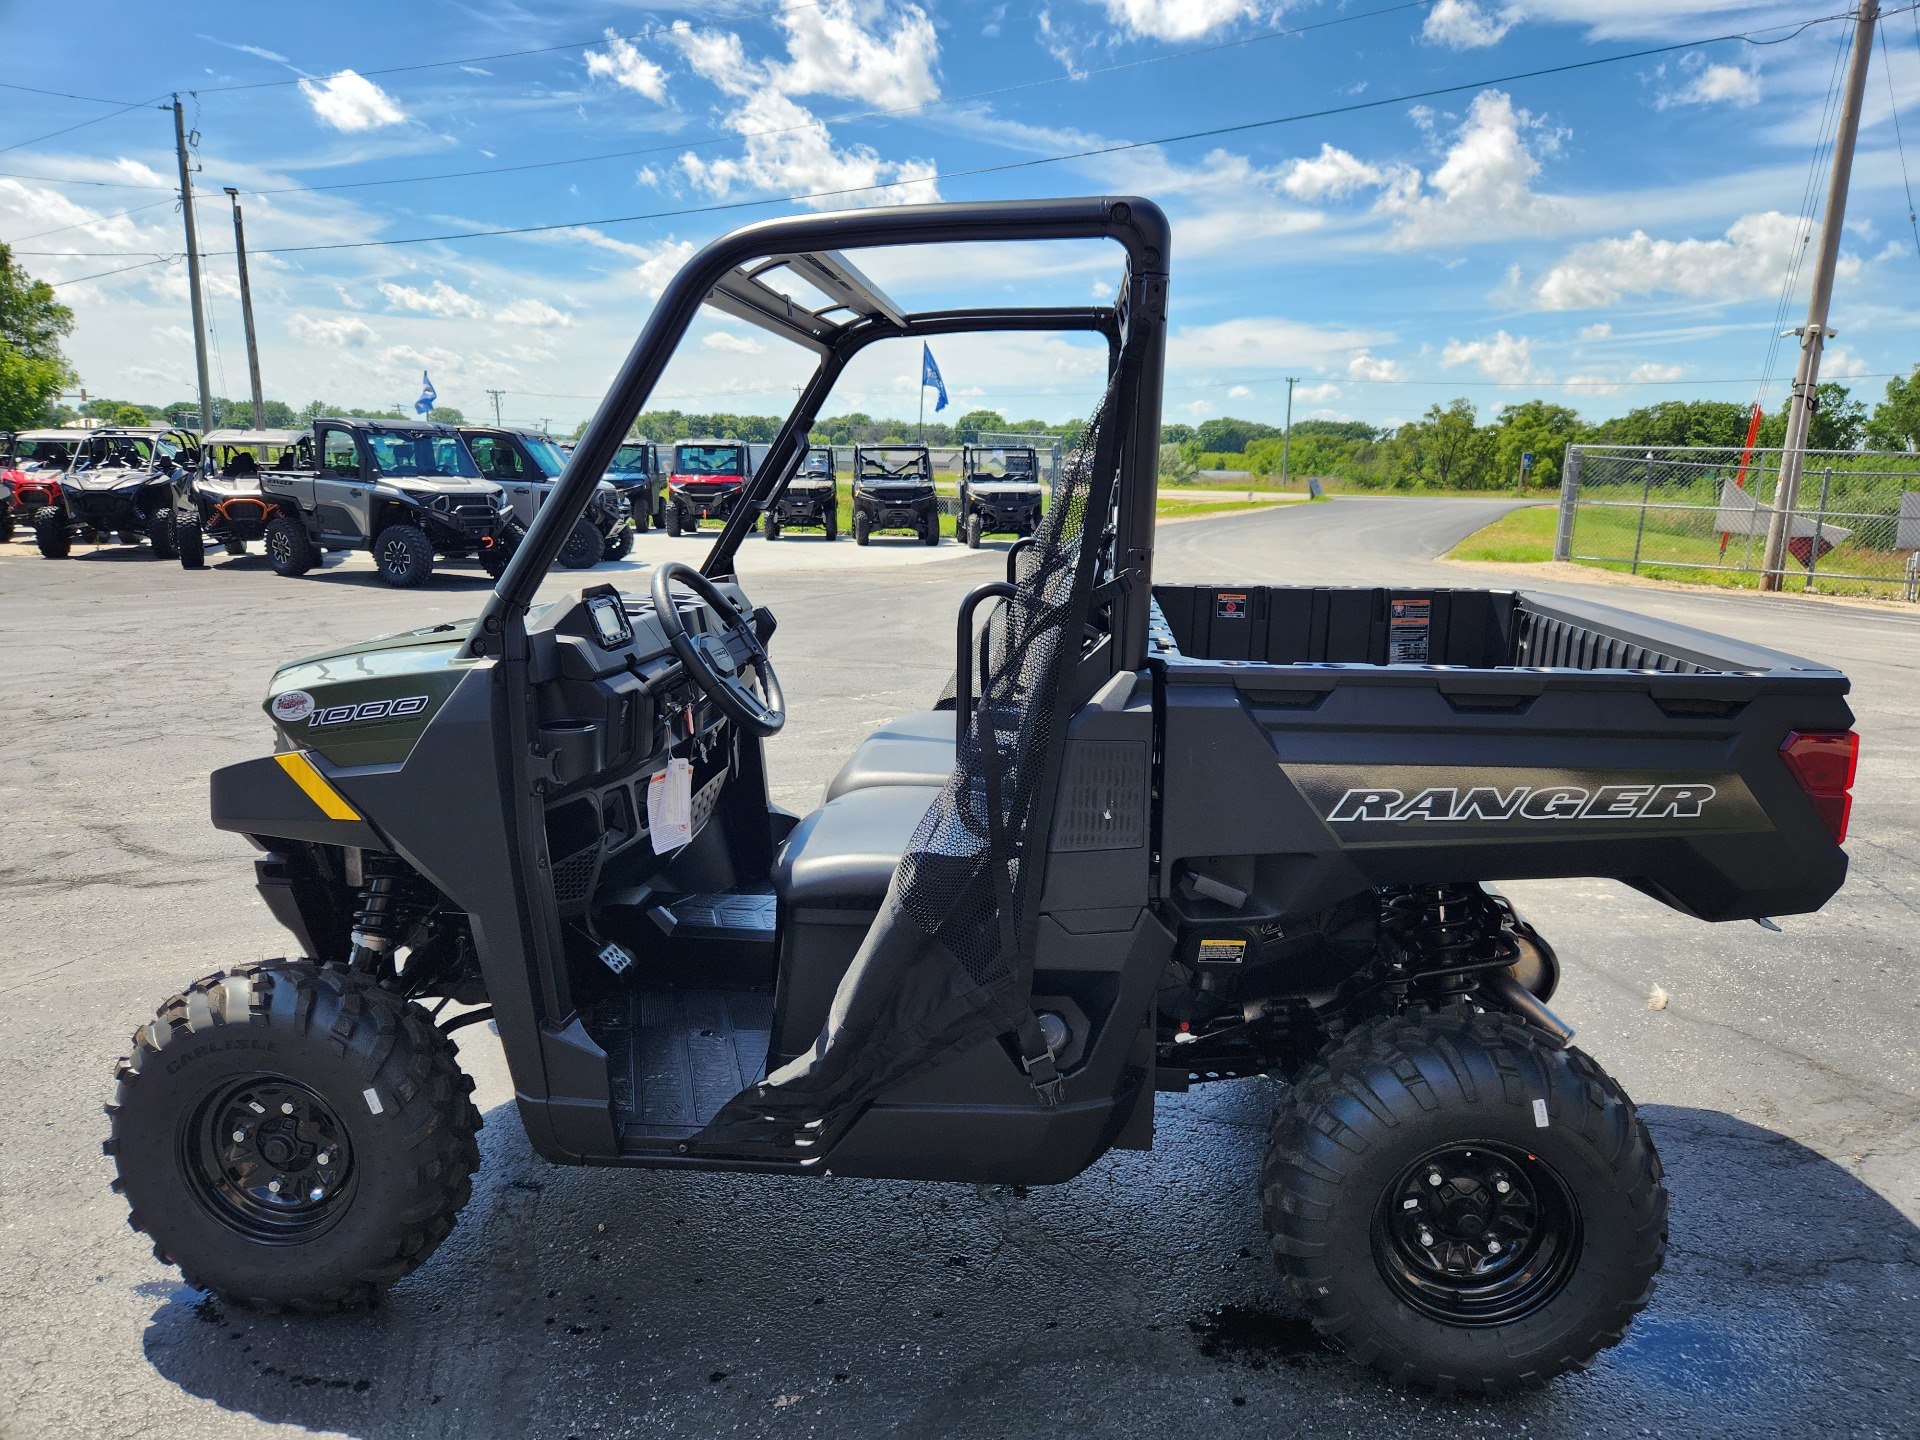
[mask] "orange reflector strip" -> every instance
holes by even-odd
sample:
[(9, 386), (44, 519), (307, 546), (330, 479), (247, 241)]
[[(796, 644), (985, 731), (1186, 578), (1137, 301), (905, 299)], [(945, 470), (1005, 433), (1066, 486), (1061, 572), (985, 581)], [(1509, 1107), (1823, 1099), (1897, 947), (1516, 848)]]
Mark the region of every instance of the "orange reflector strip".
[(358, 821), (362, 818), (316, 769), (303, 752), (282, 752), (273, 756), (286, 773), (330, 820)]

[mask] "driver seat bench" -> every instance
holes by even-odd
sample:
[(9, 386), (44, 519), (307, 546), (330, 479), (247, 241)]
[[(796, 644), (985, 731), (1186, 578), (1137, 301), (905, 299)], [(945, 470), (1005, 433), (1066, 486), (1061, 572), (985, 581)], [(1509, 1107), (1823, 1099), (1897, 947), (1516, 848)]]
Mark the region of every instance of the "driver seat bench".
[(828, 802), (854, 791), (883, 786), (944, 786), (956, 765), (956, 718), (953, 710), (914, 712), (888, 723), (863, 740), (826, 788), (825, 797)]

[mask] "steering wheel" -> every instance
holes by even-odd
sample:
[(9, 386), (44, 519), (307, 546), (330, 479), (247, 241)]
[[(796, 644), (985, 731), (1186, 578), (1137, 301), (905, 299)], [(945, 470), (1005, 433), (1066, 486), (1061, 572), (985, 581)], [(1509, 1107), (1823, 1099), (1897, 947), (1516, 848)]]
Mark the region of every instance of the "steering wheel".
[[(763, 738), (779, 733), (785, 721), (783, 692), (766, 651), (751, 625), (705, 576), (684, 563), (668, 562), (654, 568), (651, 591), (655, 612), (679, 660), (704, 693), (740, 726)], [(674, 605), (670, 587), (677, 582), (694, 592), (720, 621), (720, 634), (690, 633)], [(758, 683), (758, 691), (749, 685), (745, 673), (751, 669)]]

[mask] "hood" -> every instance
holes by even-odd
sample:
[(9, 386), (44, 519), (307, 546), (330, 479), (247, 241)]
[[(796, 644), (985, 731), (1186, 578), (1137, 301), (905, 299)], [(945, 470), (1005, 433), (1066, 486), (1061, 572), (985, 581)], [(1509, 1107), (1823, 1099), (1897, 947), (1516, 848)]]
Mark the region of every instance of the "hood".
[(972, 479), (967, 482), (968, 489), (976, 494), (1003, 496), (1029, 495), (1038, 496), (1041, 490), (1039, 482), (1023, 479)]
[(382, 475), (376, 483), (407, 494), (423, 496), (442, 495), (468, 496), (479, 495), (498, 497), (502, 494), (501, 486), (481, 478), (405, 476)]
[(399, 764), (475, 661), (456, 658), (475, 621), (471, 618), (387, 635), (289, 662), (275, 672), (262, 707), (289, 744), (318, 752), (336, 766)]
[(154, 470), (113, 467), (105, 467), (61, 474), (57, 477), (63, 486), (83, 492), (102, 493), (126, 489), (138, 489), (150, 484), (167, 482), (168, 477)]

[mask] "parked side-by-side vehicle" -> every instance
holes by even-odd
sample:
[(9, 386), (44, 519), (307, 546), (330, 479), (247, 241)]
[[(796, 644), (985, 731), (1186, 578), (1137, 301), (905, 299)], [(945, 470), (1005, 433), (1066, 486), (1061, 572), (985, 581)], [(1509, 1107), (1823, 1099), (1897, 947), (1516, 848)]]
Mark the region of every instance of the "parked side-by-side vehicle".
[(722, 440), (685, 440), (674, 443), (665, 504), (664, 529), (669, 536), (697, 533), (705, 519), (725, 519), (731, 515), (753, 470), (748, 443)]
[(199, 464), (176, 468), (171, 478), (178, 558), (184, 569), (204, 568), (207, 540), (220, 544), (229, 556), (246, 555), (250, 543), (264, 541), (269, 523), (282, 511), (282, 501), (262, 491), (261, 476), (268, 469), (295, 470), (312, 468), (312, 434), (304, 430), (231, 428), (211, 431), (202, 438)]
[(957, 531), (969, 547), (977, 549), (983, 535), (1008, 534), (1021, 538), (1035, 533), (1043, 509), (1038, 453), (1032, 446), (988, 447), (968, 444), (963, 446), (957, 510)]
[[(530, 525), (541, 507), (547, 503), (567, 462), (566, 454), (552, 438), (536, 430), (502, 427), (464, 426), (460, 428), (480, 474), (502, 488), (505, 505), (521, 528)], [(575, 524), (559, 556), (560, 564), (573, 569), (591, 568), (602, 560), (620, 560), (632, 551), (633, 535), (628, 498), (613, 484), (602, 479), (584, 515)]]
[(786, 529), (819, 528), (827, 541), (837, 540), (839, 531), (838, 507), (839, 503), (838, 476), (833, 449), (830, 445), (810, 447), (802, 465), (766, 512), (763, 529), (765, 538), (776, 541)]
[(189, 431), (164, 427), (104, 427), (80, 433), (64, 472), (58, 476), (58, 497), (35, 511), (32, 520), (37, 548), (47, 558), (67, 558), (74, 543), (148, 544), (155, 558), (171, 559), (176, 555), (173, 507), (173, 476), (198, 464), (198, 439)]
[(856, 445), (853, 459), (852, 526), (855, 543), (864, 547), (872, 534), (888, 530), (909, 530), (928, 546), (938, 545), (941, 538), (938, 502), (928, 447), (914, 444)]
[(604, 479), (615, 487), (627, 501), (635, 530), (643, 532), (650, 527), (663, 529), (665, 522), (666, 479), (661, 468), (658, 445), (645, 439), (631, 439), (622, 443), (606, 470)]
[[(194, 1287), (304, 1312), (364, 1305), (431, 1257), (470, 1196), (480, 1121), (453, 1037), (502, 1047), (515, 1111), (536, 1153), (557, 1164), (705, 1172), (757, 1175), (1028, 1186), (1069, 1180), (1112, 1150), (1152, 1149), (1168, 1094), (1246, 1080), (1275, 1107), (1258, 1191), (1278, 1280), (1325, 1338), (1400, 1383), (1479, 1392), (1549, 1381), (1620, 1341), (1650, 1296), (1667, 1247), (1668, 1196), (1652, 1137), (1632, 1102), (1548, 1007), (1608, 957), (1563, 972), (1553, 946), (1493, 884), (1497, 878), (1611, 878), (1705, 922), (1814, 911), (1840, 888), (1857, 745), (1845, 676), (1830, 666), (1587, 603), (1499, 590), (1301, 587), (1224, 575), (1203, 584), (1155, 583), (1154, 538), (1172, 236), (1149, 200), (1112, 197), (896, 207), (765, 220), (710, 243), (666, 286), (606, 399), (479, 614), (288, 660), (266, 687), (261, 754), (213, 773), (212, 823), (252, 841), (259, 894), (299, 947), (293, 959), (225, 961), (160, 1004), (117, 1069), (106, 1143), (134, 1223)], [(789, 705), (771, 653), (784, 628), (744, 587), (735, 559), (756, 518), (800, 469), (820, 406), (870, 344), (1000, 330), (1103, 338), (1107, 375), (1084, 432), (1055, 470), (1036, 531), (957, 605), (947, 698), (868, 735), (803, 817), (768, 799)], [(628, 594), (606, 584), (535, 596), (603, 473), (707, 305), (807, 355), (811, 376), (701, 564), (660, 563)], [(1107, 241), (1119, 259), (1113, 303), (911, 311), (857, 268), (871, 248)], [(950, 273), (953, 260), (925, 250), (881, 258), (891, 273)], [(1075, 1293), (1069, 1267), (1040, 1288), (1063, 1317), (1102, 1298)], [(368, 436), (382, 486), (400, 447), (440, 435)], [(1121, 1205), (1103, 1223), (1162, 1231), (1164, 1217)], [(1165, 1263), (1210, 1275), (1233, 1263), (1180, 1251)], [(845, 621), (870, 653), (885, 638), (855, 606)], [(355, 458), (360, 435), (326, 432), (322, 450)]]

